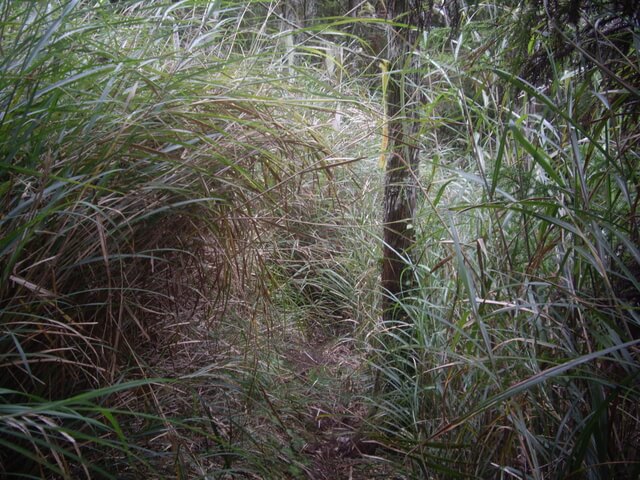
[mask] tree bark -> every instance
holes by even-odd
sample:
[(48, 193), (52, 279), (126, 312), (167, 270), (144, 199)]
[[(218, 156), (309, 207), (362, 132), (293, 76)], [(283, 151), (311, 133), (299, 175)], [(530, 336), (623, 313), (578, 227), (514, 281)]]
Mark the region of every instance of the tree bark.
[(283, 4), (283, 14), (290, 27), (303, 28), (309, 25), (311, 21), (315, 18), (317, 10), (317, 5), (315, 0), (286, 0)]
[(414, 285), (411, 256), (415, 238), (414, 218), (415, 214), (419, 160), (417, 109), (419, 105), (417, 87), (417, 57), (414, 53), (419, 32), (420, 18), (419, 0), (389, 0), (387, 4), (387, 15), (390, 20), (405, 25), (388, 27), (389, 83), (387, 89), (387, 103), (389, 144), (386, 165), (383, 212), (383, 237), (384, 241), (382, 275), (383, 300), (382, 305), (384, 320), (401, 320), (404, 316), (401, 304)]

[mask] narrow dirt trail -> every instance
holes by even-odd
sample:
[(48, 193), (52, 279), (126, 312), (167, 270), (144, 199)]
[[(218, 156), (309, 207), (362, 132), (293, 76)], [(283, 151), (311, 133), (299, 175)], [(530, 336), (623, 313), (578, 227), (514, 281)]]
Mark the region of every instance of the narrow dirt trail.
[(309, 439), (300, 451), (310, 458), (308, 477), (317, 480), (342, 479), (360, 479), (377, 478), (384, 473), (379, 465), (375, 465), (370, 456), (374, 451), (374, 445), (361, 440), (362, 423), (366, 415), (366, 408), (359, 400), (359, 394), (363, 386), (357, 374), (362, 367), (362, 356), (356, 351), (352, 341), (344, 338), (321, 339), (318, 343), (305, 342), (295, 346), (286, 353), (286, 358), (291, 368), (295, 373), (295, 381), (310, 401), (307, 407), (306, 431), (300, 433)]
[[(220, 261), (217, 250), (205, 238), (200, 253), (204, 266), (166, 274), (171, 289), (163, 314), (148, 331), (150, 340), (143, 370), (146, 378), (170, 378), (177, 382), (155, 388), (144, 401), (163, 417), (165, 432), (151, 437), (145, 447), (160, 454), (151, 463), (160, 465), (161, 479), (182, 471), (180, 478), (351, 480), (401, 478), (365, 432), (370, 405), (365, 402), (373, 383), (359, 334), (358, 302), (352, 300), (351, 282), (367, 282), (357, 277), (354, 281), (340, 259), (343, 254), (330, 240), (340, 232), (331, 230), (332, 222), (325, 222), (330, 233), (312, 235), (317, 243), (301, 246), (295, 243), (295, 252), (278, 251), (273, 259), (266, 257), (265, 263), (272, 262), (277, 278), (271, 283), (259, 276), (266, 273), (231, 272), (232, 286), (226, 292), (215, 282), (201, 280), (220, 278)], [(260, 269), (270, 269), (264, 263), (256, 262)], [(144, 425), (134, 426), (133, 431), (142, 430)]]
[[(153, 401), (167, 420), (188, 418), (201, 430), (207, 431), (210, 436), (171, 425), (167, 433), (151, 439), (145, 447), (172, 453), (162, 462), (162, 470), (173, 476), (178, 469), (184, 472), (182, 478), (221, 478), (340, 480), (393, 478), (392, 469), (383, 459), (375, 456), (375, 443), (362, 441), (362, 427), (368, 411), (361, 398), (370, 382), (363, 354), (352, 337), (331, 332), (305, 332), (302, 326), (291, 322), (265, 331), (261, 322), (241, 322), (243, 307), (239, 302), (238, 310), (213, 323), (207, 321), (205, 304), (196, 309), (188, 304), (156, 325), (153, 337), (161, 340), (147, 355), (148, 365), (155, 376), (183, 379), (175, 386), (160, 386), (153, 395)], [(181, 316), (190, 311), (188, 321), (177, 321)]]

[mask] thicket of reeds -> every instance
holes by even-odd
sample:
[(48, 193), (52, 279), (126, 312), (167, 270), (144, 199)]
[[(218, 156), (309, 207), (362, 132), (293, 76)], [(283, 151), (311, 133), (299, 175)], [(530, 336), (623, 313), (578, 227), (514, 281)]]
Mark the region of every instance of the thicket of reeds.
[(140, 396), (153, 381), (137, 359), (140, 352), (164, 341), (153, 320), (168, 311), (175, 311), (176, 323), (188, 321), (185, 305), (207, 304), (210, 323), (226, 314), (226, 302), (234, 289), (263, 287), (253, 278), (261, 257), (261, 222), (276, 224), (293, 203), (300, 188), (321, 174), (328, 151), (302, 118), (314, 105), (303, 105), (282, 73), (285, 65), (276, 43), (268, 43), (253, 30), (270, 21), (268, 9), (259, 9), (259, 20), (245, 4), (196, 2), (174, 5), (168, 2), (83, 2), (78, 1), (2, 2), (0, 24), (2, 49), (0, 87), (1, 212), (0, 217), (1, 396), (0, 439), (4, 475), (29, 465), (23, 473), (38, 476), (116, 475), (100, 452), (115, 448), (136, 462), (145, 456), (131, 444), (120, 423), (145, 412), (121, 412), (109, 401), (119, 392), (133, 389)]
[[(11, 478), (138, 478), (142, 475), (183, 478), (308, 478), (304, 412), (326, 397), (347, 395), (359, 404), (358, 435), (375, 445), (374, 458), (401, 478), (633, 479), (640, 473), (639, 348), (640, 251), (638, 247), (639, 37), (633, 14), (595, 3), (580, 11), (579, 23), (556, 25), (535, 5), (473, 4), (463, 8), (459, 30), (432, 25), (415, 51), (421, 56), (421, 206), (415, 224), (418, 240), (406, 273), (414, 275), (417, 287), (405, 302), (402, 325), (380, 322), (379, 271), (382, 173), (378, 166), (383, 118), (378, 60), (366, 46), (367, 34), (383, 28), (379, 19), (320, 18), (303, 32), (293, 61), (287, 32), (275, 3), (188, 0), (180, 2), (90, 2), (75, 0), (0, 2), (0, 476)], [(303, 393), (287, 383), (286, 361), (294, 328), (311, 338), (340, 338), (363, 363), (338, 393), (322, 371)], [(207, 339), (197, 358), (179, 354), (198, 333)]]
[(402, 452), (419, 478), (634, 478), (640, 473), (638, 407), (639, 284), (638, 215), (638, 33), (631, 16), (611, 4), (590, 3), (577, 8), (578, 20), (568, 20), (561, 6), (547, 5), (547, 11), (525, 3), (513, 11), (492, 5), (470, 7), (458, 33), (447, 42), (448, 31), (436, 30), (426, 36), (422, 93), (425, 99), (421, 142), (424, 146), (423, 206), (418, 221), (419, 240), (411, 268), (418, 285), (412, 299), (404, 304), (406, 323), (382, 326), (378, 335), (379, 360), (373, 364), (386, 387), (374, 402), (376, 413), (372, 422), (383, 440)]

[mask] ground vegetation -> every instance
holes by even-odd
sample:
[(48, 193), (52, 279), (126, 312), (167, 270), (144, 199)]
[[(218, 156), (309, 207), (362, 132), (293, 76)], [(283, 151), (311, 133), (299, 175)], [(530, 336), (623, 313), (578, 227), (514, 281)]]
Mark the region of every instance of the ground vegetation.
[[(503, 479), (636, 479), (640, 473), (640, 415), (639, 406), (640, 305), (639, 192), (640, 18), (634, 1), (345, 2), (27, 0), (0, 2), (0, 478)], [(411, 209), (389, 224), (389, 188), (401, 183), (410, 189)], [(407, 243), (397, 247), (389, 235), (399, 223)], [(383, 280), (390, 264), (400, 284)]]

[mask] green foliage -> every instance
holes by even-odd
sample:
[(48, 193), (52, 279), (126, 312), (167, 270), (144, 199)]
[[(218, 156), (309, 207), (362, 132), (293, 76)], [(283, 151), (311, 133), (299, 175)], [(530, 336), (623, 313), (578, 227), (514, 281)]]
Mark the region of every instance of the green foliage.
[[(567, 64), (563, 71), (558, 63), (547, 84), (538, 88), (505, 68), (511, 60), (496, 36), (480, 36), (470, 20), (454, 43), (454, 58), (442, 53), (434, 61), (431, 51), (438, 46), (430, 43), (425, 54), (430, 65), (425, 82), (425, 145), (434, 165), (424, 183), (427, 205), (419, 218), (422, 239), (415, 248), (422, 254), (414, 298), (406, 303), (407, 324), (383, 326), (376, 339), (373, 363), (383, 387), (374, 403), (376, 428), (392, 449), (405, 452), (407, 462), (419, 478), (636, 478), (638, 470), (637, 423), (638, 329), (638, 283), (637, 226), (634, 217), (638, 156), (625, 146), (638, 133), (631, 98), (638, 99), (632, 87), (610, 95), (609, 62), (583, 72)], [(612, 79), (620, 86), (629, 81), (619, 77)], [(505, 25), (503, 17), (493, 17), (497, 25)], [(626, 30), (618, 38), (630, 38)]]
[[(415, 291), (405, 300), (406, 323), (379, 323), (382, 173), (375, 166), (380, 155), (379, 44), (369, 48), (352, 33), (362, 30), (377, 42), (385, 37), (380, 19), (312, 21), (292, 63), (276, 10), (261, 2), (104, 2), (32, 0), (0, 3), (0, 414), (1, 476), (104, 478), (291, 478), (320, 477), (310, 449), (333, 428), (374, 442), (380, 463), (361, 478), (636, 478), (638, 474), (638, 387), (640, 256), (638, 247), (637, 32), (613, 22), (599, 2), (559, 2), (561, 20), (579, 3), (580, 22), (556, 24), (536, 5), (477, 4), (462, 11), (459, 33), (433, 26), (420, 40), (422, 177), (415, 254)], [(324, 2), (318, 16), (338, 16), (339, 2)], [(344, 43), (341, 53), (323, 35)], [(365, 357), (370, 371), (358, 367)]]
[[(17, 458), (2, 466), (7, 474), (24, 462), (26, 471), (38, 464), (43, 475), (76, 476), (76, 468), (97, 469), (96, 456), (83, 452), (85, 441), (99, 445), (104, 434), (109, 445), (128, 453), (128, 441), (108, 409), (53, 410), (40, 413), (49, 403), (71, 398), (79, 391), (116, 383), (128, 365), (138, 365), (130, 375), (146, 376), (139, 354), (161, 340), (153, 325), (163, 310), (172, 311), (185, 281), (191, 296), (213, 291), (211, 301), (222, 316), (233, 286), (249, 282), (248, 266), (259, 254), (257, 225), (292, 199), (306, 175), (297, 173), (317, 161), (325, 148), (312, 135), (299, 132), (300, 109), (286, 80), (280, 80), (275, 50), (262, 49), (263, 38), (253, 29), (270, 21), (260, 8), (245, 18), (246, 6), (222, 2), (123, 2), (117, 5), (66, 0), (43, 2), (0, 2), (2, 53), (0, 84), (0, 360), (3, 386), (2, 441)], [(215, 273), (204, 276), (204, 264)], [(297, 166), (284, 161), (296, 157)]]

